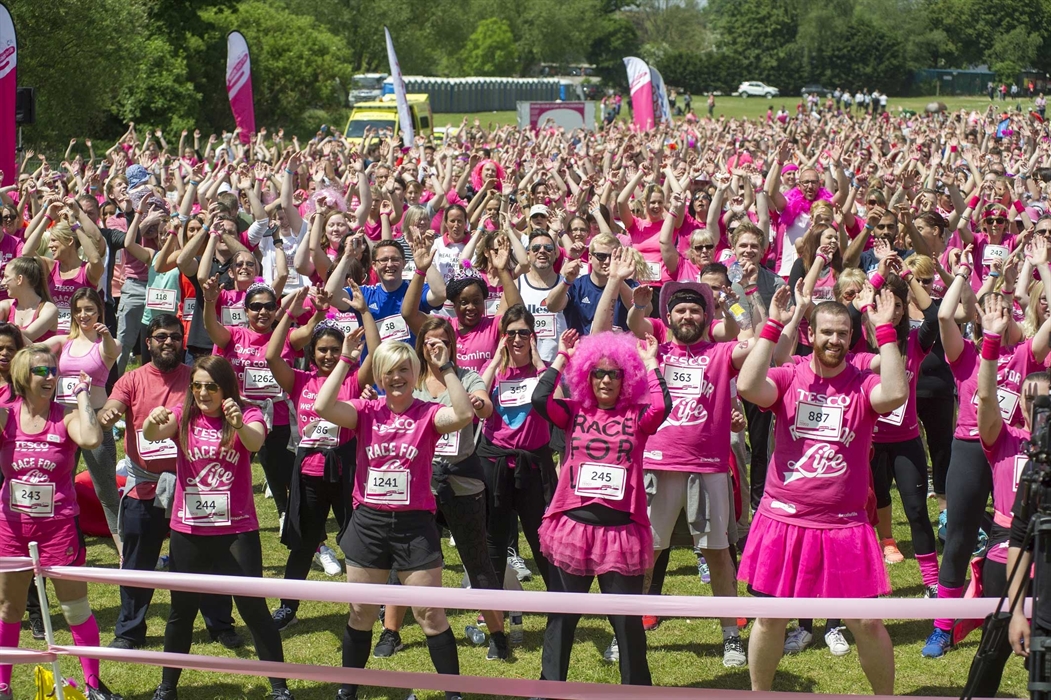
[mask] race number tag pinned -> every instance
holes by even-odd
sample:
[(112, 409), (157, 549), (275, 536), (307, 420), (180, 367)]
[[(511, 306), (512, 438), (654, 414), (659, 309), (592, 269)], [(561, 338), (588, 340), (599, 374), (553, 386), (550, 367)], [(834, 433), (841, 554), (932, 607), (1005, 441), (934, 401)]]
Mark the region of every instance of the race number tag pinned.
[(281, 395), (281, 389), (276, 380), (272, 372), (267, 368), (246, 367), (244, 374), (244, 387), (245, 395), (252, 398), (276, 397)]
[(196, 307), (196, 298), (194, 297), (183, 299), (182, 310), (183, 319), (187, 321), (192, 321)]
[(79, 383), (79, 377), (59, 377), (57, 382), (56, 393), (56, 400), (61, 403), (69, 405), (76, 405), (76, 398), (73, 393), (74, 390)]
[(527, 378), (515, 381), (509, 380), (500, 381), (498, 387), (498, 398), (500, 406), (508, 408), (516, 407), (526, 405), (531, 402), (533, 392), (538, 382), (537, 378)]
[(409, 498), (410, 472), (406, 469), (379, 469), (369, 468), (366, 481), (364, 500), (369, 503), (400, 505), (409, 504)]
[(1006, 246), (998, 245), (988, 244), (983, 248), (982, 264), (986, 266), (990, 265), (995, 261), (1003, 262), (1010, 255), (1010, 251)]
[(302, 446), (311, 448), (326, 447), (334, 447), (338, 445), (339, 428), (333, 423), (323, 420), (317, 420), (307, 426), (303, 433), (303, 437), (301, 441)]
[(227, 306), (222, 308), (222, 323), (226, 326), (247, 327), (247, 316), (244, 306), (232, 307)]
[(224, 526), (230, 524), (230, 492), (218, 491), (201, 491), (193, 486), (184, 490), (184, 503), (182, 519), (185, 524), (199, 526)]
[(175, 313), (177, 306), (177, 294), (176, 290), (160, 288), (148, 287), (146, 297), (146, 308), (169, 313)]
[(54, 503), (55, 485), (51, 483), (33, 483), (12, 479), (9, 485), (10, 493), (10, 505), (12, 510), (33, 517), (51, 517), (54, 513)]
[(461, 431), (457, 431), (440, 436), (435, 448), (435, 454), (442, 456), (455, 456), (459, 454), (460, 440), (460, 435)]
[(653, 262), (647, 261), (646, 264), (648, 271), (649, 281), (659, 281), (661, 278), (661, 264), (658, 262)]
[(382, 341), (392, 340), (399, 341), (407, 340), (410, 336), (405, 319), (399, 315), (394, 316), (389, 316), (380, 320), (379, 325), (379, 334)]
[(700, 396), (705, 370), (701, 367), (690, 367), (667, 364), (665, 368), (665, 378), (669, 393), (677, 395), (690, 396)]
[(556, 336), (556, 327), (555, 314), (551, 313), (538, 313), (534, 315), (534, 331), (538, 339), (554, 339)]
[(157, 441), (150, 441), (144, 438), (143, 431), (139, 429), (136, 433), (139, 455), (144, 461), (152, 461), (166, 459), (174, 459), (177, 455), (177, 447), (175, 443), (172, 439), (165, 439)]
[(67, 307), (58, 307), (58, 320), (57, 331), (60, 333), (69, 333), (71, 326), (71, 309)]
[(497, 314), (501, 299), (499, 296), (494, 298), (487, 298), (485, 304), (485, 315), (488, 317), (495, 317)]
[(842, 430), (844, 412), (842, 407), (800, 401), (796, 407), (794, 430), (795, 434), (822, 440), (838, 440)]
[(596, 463), (583, 463), (578, 470), (575, 491), (577, 495), (586, 498), (600, 498), (608, 500), (621, 500), (624, 495), (627, 468), (621, 466)]
[(878, 422), (886, 423), (891, 425), (898, 426), (902, 425), (908, 400), (906, 400), (906, 403), (885, 416), (880, 416)]

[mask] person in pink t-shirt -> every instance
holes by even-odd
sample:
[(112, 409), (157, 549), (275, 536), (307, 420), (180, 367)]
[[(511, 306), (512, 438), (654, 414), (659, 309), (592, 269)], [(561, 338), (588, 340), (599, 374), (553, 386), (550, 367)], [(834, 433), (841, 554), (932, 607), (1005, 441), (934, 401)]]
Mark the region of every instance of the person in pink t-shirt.
[[(446, 345), (437, 341), (426, 348), (431, 359), (440, 369), (450, 396), (450, 406), (424, 401), (412, 396), (422, 367), (413, 347), (399, 341), (386, 341), (369, 351), (375, 378), (384, 395), (382, 399), (341, 401), (337, 397), (354, 359), (343, 356), (316, 396), (314, 408), (320, 418), (353, 431), (357, 439), (357, 460), (353, 491), (354, 513), (339, 540), (347, 561), (347, 578), (350, 583), (385, 584), (393, 568), (404, 586), (440, 587), (442, 579), (442, 550), (435, 520), (436, 503), (431, 489), (432, 463), (440, 436), (464, 429), (475, 416), (471, 400), (460, 381)], [(426, 636), (431, 658), (437, 673), (459, 675), (456, 641), (443, 609), (421, 605), (412, 609)], [(371, 652), (372, 630), (379, 609), (376, 605), (353, 603), (343, 637), (343, 663), (345, 667), (364, 668)], [(339, 691), (338, 698), (356, 698), (357, 686), (345, 683)], [(458, 693), (446, 692), (447, 700), (461, 697)]]
[[(619, 215), (629, 234), (631, 246), (642, 254), (649, 269), (649, 279), (657, 286), (670, 280), (667, 269), (663, 269), (660, 241), (660, 233), (666, 211), (664, 191), (658, 182), (652, 181), (645, 186), (642, 197), (645, 209), (645, 218), (635, 217), (631, 209), (630, 200), (643, 180), (652, 173), (649, 166), (644, 163), (618, 196)], [(675, 212), (675, 221), (676, 235), (680, 235), (686, 211), (680, 205)]]
[[(234, 368), (226, 358), (210, 355), (195, 360), (190, 387), (182, 406), (154, 408), (143, 424), (142, 437), (149, 442), (172, 440), (177, 446), (176, 487), (171, 519), (170, 568), (172, 572), (262, 577), (262, 550), (253, 496), (251, 456), (262, 448), (268, 430), (261, 411), (242, 400)], [(251, 632), (259, 660), (283, 662), (283, 649), (279, 633), (263, 599), (234, 595), (238, 611)], [(200, 605), (200, 593), (171, 591), (171, 609), (165, 633), (164, 652), (188, 653), (191, 647), (194, 624)], [(154, 700), (175, 700), (182, 667), (164, 667)], [(292, 696), (283, 678), (270, 678), (274, 700), (290, 700)]]
[[(814, 351), (809, 361), (770, 369), (771, 356), (785, 324), (792, 319), (788, 289), (780, 289), (772, 301), (769, 318), (737, 381), (741, 397), (775, 414), (777, 448), (767, 473), (765, 490), (750, 531), (738, 574), (754, 594), (773, 597), (872, 598), (889, 593), (890, 584), (866, 509), (870, 482), (869, 453), (876, 420), (903, 405), (908, 396), (908, 385), (893, 326), (894, 298), (890, 290), (882, 290), (869, 316), (875, 325), (881, 360), (880, 373), (858, 370), (845, 360), (851, 343), (851, 318), (846, 308), (838, 302), (823, 302), (812, 312), (808, 336)], [(881, 620), (845, 620), (857, 641), (861, 664), (876, 695), (894, 693), (894, 658), (892, 642)], [(749, 639), (749, 666), (752, 690), (770, 691), (783, 650), (787, 620), (758, 618)]]
[[(644, 594), (645, 573), (652, 567), (653, 550), (644, 483), (642, 453), (647, 442), (671, 411), (671, 398), (657, 364), (658, 342), (652, 335), (638, 341), (629, 335), (606, 332), (580, 339), (575, 330), (562, 333), (557, 357), (541, 378), (532, 399), (535, 411), (566, 432), (566, 453), (555, 492), (540, 529), (540, 545), (561, 581), (561, 591), (588, 593), (596, 576), (602, 593)], [(619, 642), (621, 684), (652, 685), (641, 617), (616, 615), (609, 617)], [(580, 615), (560, 613), (547, 616), (541, 679), (565, 681), (568, 675), (571, 649)], [(563, 369), (572, 399), (555, 398)]]

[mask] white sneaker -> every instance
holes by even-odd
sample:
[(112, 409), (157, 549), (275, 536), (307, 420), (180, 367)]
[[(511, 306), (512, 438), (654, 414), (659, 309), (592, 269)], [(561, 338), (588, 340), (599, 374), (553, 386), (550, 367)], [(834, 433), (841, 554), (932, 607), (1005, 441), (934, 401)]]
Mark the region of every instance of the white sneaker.
[(456, 545), (455, 539), (453, 535), (450, 533), (449, 540), (449, 544), (451, 547), (455, 547)]
[(825, 635), (825, 640), (831, 654), (836, 657), (847, 655), (850, 651), (850, 646), (843, 634), (844, 627), (837, 627), (828, 631)]
[(264, 481), (265, 486), (264, 491), (264, 499), (273, 499), (273, 494), (268, 482)]
[(314, 555), (314, 562), (323, 568), (326, 574), (333, 577), (341, 575), (343, 571), (342, 567), (333, 550), (322, 544)]
[(739, 636), (735, 636), (724, 639), (724, 648), (723, 663), (724, 667), (733, 668), (746, 666), (747, 660), (747, 655), (742, 641)]
[(508, 548), (508, 563), (515, 573), (518, 580), (521, 582), (529, 581), (533, 575), (526, 564), (524, 560), (517, 552), (514, 548)]
[(813, 637), (812, 633), (802, 628), (795, 628), (788, 633), (784, 646), (784, 654), (793, 654), (802, 652), (811, 644)]

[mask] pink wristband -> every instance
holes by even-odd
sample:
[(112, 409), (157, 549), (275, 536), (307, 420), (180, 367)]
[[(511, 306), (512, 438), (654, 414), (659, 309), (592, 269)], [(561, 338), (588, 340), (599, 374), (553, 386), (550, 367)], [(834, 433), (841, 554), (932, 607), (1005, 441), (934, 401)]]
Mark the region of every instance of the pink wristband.
[(559, 356), (563, 356), (565, 357), (567, 362), (571, 359), (570, 358), (569, 354), (565, 351), (559, 351), (556, 353), (556, 357)]
[(829, 258), (824, 253), (820, 252), (816, 253), (815, 258), (820, 259), (826, 264), (829, 262)]
[(973, 196), (968, 203), (968, 208), (972, 210), (972, 211), (976, 209), (978, 205), (980, 200), (979, 196)]
[(875, 272), (870, 278), (870, 282), (876, 291), (879, 291), (885, 283), (885, 280), (879, 272)]
[(1001, 342), (1001, 336), (997, 334), (987, 332), (983, 334), (983, 341), (981, 351), (981, 358), (985, 360), (998, 361)]
[(417, 268), (414, 270), (414, 274), (426, 277), (427, 272), (428, 271)]
[(859, 310), (862, 315), (867, 314), (872, 308), (872, 304), (865, 304)]
[(895, 327), (888, 323), (886, 324), (882, 324), (875, 329), (875, 334), (878, 347), (885, 344), (897, 342), (897, 332)]
[(907, 281), (909, 277), (913, 274), (912, 270), (908, 268), (906, 268), (902, 273), (900, 276), (903, 281)]
[(758, 293), (758, 288), (757, 286), (753, 286), (745, 290), (745, 292), (746, 296), (750, 296), (755, 294)]
[(760, 332), (759, 339), (766, 339), (776, 344), (780, 339), (784, 326), (778, 322), (772, 319), (768, 319)]
[(1012, 205), (1016, 213), (1020, 214), (1024, 211), (1024, 207), (1019, 200), (1015, 200)]

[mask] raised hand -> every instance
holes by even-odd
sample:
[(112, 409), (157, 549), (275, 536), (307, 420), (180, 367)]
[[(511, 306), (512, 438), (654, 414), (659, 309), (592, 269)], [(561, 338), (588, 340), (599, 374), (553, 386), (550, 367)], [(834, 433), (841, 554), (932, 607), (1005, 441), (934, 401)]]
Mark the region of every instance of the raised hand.
[(787, 285), (781, 285), (773, 294), (769, 310), (769, 318), (770, 318), (784, 325), (791, 321), (793, 315), (793, 311), (790, 306), (792, 291)]
[(887, 288), (883, 288), (875, 299), (875, 307), (869, 311), (869, 317), (875, 326), (892, 324), (895, 307), (895, 295)]
[(235, 430), (238, 430), (244, 426), (244, 418), (240, 407), (233, 398), (226, 398), (223, 402), (222, 406), (224, 415), (226, 419)]
[(568, 329), (562, 333), (559, 339), (559, 344), (558, 351), (566, 353), (571, 358), (575, 352), (577, 344), (579, 340), (579, 332), (573, 329)]
[(653, 288), (648, 285), (640, 285), (633, 289), (632, 292), (633, 304), (637, 306), (644, 307), (650, 304), (653, 296)]
[(362, 346), (364, 335), (364, 327), (360, 327), (355, 329), (350, 333), (345, 336), (342, 351), (342, 355), (356, 360), (360, 357), (362, 350)]
[(658, 348), (658, 342), (652, 334), (647, 333), (643, 339), (637, 339), (637, 350), (644, 363), (651, 362), (656, 363)]
[(1004, 301), (1002, 295), (996, 294), (987, 296), (985, 304), (985, 308), (982, 317), (982, 328), (985, 333), (991, 333), (1003, 336), (1008, 326), (1010, 319), (1010, 308)]
[(635, 261), (629, 249), (622, 246), (613, 250), (611, 256), (609, 267), (609, 278), (619, 281), (623, 281), (632, 278), (635, 272)]

